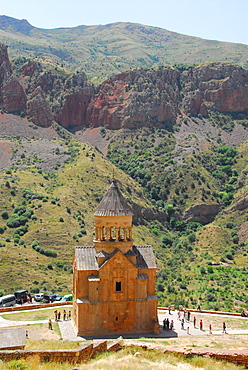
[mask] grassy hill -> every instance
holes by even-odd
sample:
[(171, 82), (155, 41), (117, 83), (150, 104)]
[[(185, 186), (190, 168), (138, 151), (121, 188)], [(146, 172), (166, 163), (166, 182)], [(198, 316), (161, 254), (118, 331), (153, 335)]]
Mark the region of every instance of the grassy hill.
[[(247, 200), (247, 153), (248, 147), (243, 126), (236, 121), (229, 135), (225, 130), (218, 128), (216, 135), (209, 129), (213, 126), (206, 120), (198, 118), (195, 123), (190, 117), (186, 123), (168, 129), (108, 130), (100, 128), (73, 135), (55, 125), (53, 137), (50, 131), (44, 139), (36, 137), (28, 124), (21, 125), (21, 117), (12, 135), (9, 127), (8, 138), (2, 139), (0, 161), (3, 170), (0, 174), (0, 215), (1, 275), (0, 286), (7, 294), (24, 287), (34, 291), (43, 290), (67, 293), (72, 287), (71, 265), (74, 246), (91, 244), (93, 237), (93, 214), (114, 173), (121, 190), (137, 213), (134, 222), (134, 240), (136, 244), (153, 244), (158, 267), (157, 291), (160, 304), (184, 304), (193, 308), (200, 297), (203, 308), (224, 309), (239, 309), (248, 307), (247, 286), (247, 206), (241, 206)], [(198, 222), (191, 222), (184, 219), (185, 210), (191, 209), (197, 204), (208, 204), (213, 202), (222, 204), (222, 210), (213, 221), (205, 225)], [(9, 156), (9, 161), (3, 161), (3, 153)], [(234, 130), (242, 134), (242, 141), (239, 135), (234, 135)], [(42, 129), (43, 135), (51, 129)], [(88, 141), (90, 145), (77, 140)], [(30, 133), (23, 129), (28, 126)], [(36, 129), (38, 137), (41, 129)], [(6, 142), (10, 145), (6, 151)]]
[(237, 63), (244, 67), (248, 67), (248, 45), (214, 41), (183, 35), (160, 28), (137, 24), (120, 22), (105, 25), (91, 26), (80, 26), (71, 28), (43, 29), (34, 27), (25, 20), (21, 21), (10, 17), (0, 16), (0, 41), (9, 46), (9, 54), (11, 58), (41, 58), (63, 66), (72, 71), (83, 70), (92, 81), (96, 83), (103, 81), (107, 77), (132, 68), (147, 68), (163, 64), (198, 64), (204, 62), (224, 61)]
[[(39, 160), (35, 163), (29, 163), (27, 152), (22, 164), (19, 159), (13, 161), (11, 167), (0, 175), (0, 189), (1, 193), (0, 206), (1, 214), (0, 218), (1, 246), (1, 282), (0, 287), (7, 292), (22, 288), (34, 288), (60, 291), (66, 293), (71, 290), (72, 285), (71, 264), (75, 244), (91, 244), (93, 237), (93, 213), (105, 191), (112, 176), (114, 167), (97, 151), (88, 145), (70, 141), (70, 146), (74, 147), (74, 155), (63, 168), (55, 172), (43, 172), (39, 164)], [(115, 168), (115, 175), (125, 196), (143, 207), (150, 207), (149, 202), (142, 195), (142, 190), (135, 182), (120, 171)], [(134, 232), (135, 239), (142, 244), (142, 233), (147, 234), (148, 242), (152, 241), (149, 230), (144, 226), (137, 226)], [(62, 145), (69, 148), (62, 139)]]

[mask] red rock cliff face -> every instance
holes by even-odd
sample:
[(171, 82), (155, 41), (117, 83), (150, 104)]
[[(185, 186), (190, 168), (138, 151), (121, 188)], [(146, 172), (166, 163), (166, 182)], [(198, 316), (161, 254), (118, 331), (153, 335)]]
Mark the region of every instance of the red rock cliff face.
[(122, 127), (130, 128), (140, 126), (158, 125), (175, 122), (180, 110), (187, 114), (196, 115), (201, 114), (207, 116), (209, 110), (215, 110), (223, 113), (234, 112), (245, 112), (248, 108), (248, 72), (240, 67), (229, 64), (222, 63), (203, 65), (182, 72), (170, 67), (161, 67), (157, 69), (145, 70), (134, 70), (122, 73), (109, 79), (100, 85), (89, 105), (87, 112), (87, 124), (91, 127), (104, 126), (111, 129), (118, 129)]
[(48, 127), (54, 119), (66, 128), (78, 126), (95, 127), (104, 126), (109, 129), (132, 128), (143, 126), (159, 126), (175, 123), (178, 115), (183, 112), (193, 115), (201, 114), (207, 116), (210, 109), (224, 113), (248, 111), (248, 72), (240, 67), (226, 63), (218, 63), (202, 65), (182, 71), (172, 67), (159, 67), (151, 69), (136, 69), (121, 73), (108, 79), (95, 89), (83, 72), (71, 74), (56, 67), (50, 69), (45, 68), (36, 60), (25, 63), (20, 70), (21, 75), (17, 78), (12, 72), (8, 57), (6, 45), (0, 44), (0, 107), (10, 112), (19, 114), (26, 111), (32, 121), (38, 125)]
[(7, 112), (14, 113), (20, 113), (25, 111), (26, 105), (26, 95), (22, 85), (20, 83), (16, 76), (13, 75), (7, 52), (7, 48), (4, 44), (0, 44), (0, 107), (5, 109)]
[(160, 69), (142, 70), (134, 70), (122, 73), (109, 79), (99, 86), (98, 90), (89, 105), (87, 112), (87, 122), (90, 127), (104, 126), (111, 129), (118, 129), (122, 127), (130, 128), (134, 127), (158, 124), (163, 124), (169, 122), (174, 122), (179, 111), (177, 103), (179, 100), (179, 89), (178, 85), (179, 71), (172, 68), (158, 68)]
[(182, 88), (183, 97), (182, 102), (182, 108), (186, 113), (197, 114), (201, 113), (207, 116), (207, 109), (215, 110), (223, 113), (234, 112), (242, 112), (248, 109), (248, 71), (241, 68), (241, 67), (234, 65), (222, 63), (223, 64), (213, 64), (203, 65), (193, 68), (186, 72), (182, 73), (180, 80)]
[(39, 126), (44, 127), (49, 127), (51, 124), (54, 118), (50, 108), (47, 102), (46, 102), (44, 94), (40, 86), (38, 86), (33, 93), (32, 97), (27, 103), (27, 113), (32, 121), (34, 123)]
[[(66, 80), (64, 86), (67, 91), (63, 97), (63, 103), (61, 107), (56, 115), (56, 119), (63, 127), (87, 125), (86, 118), (87, 109), (92, 98), (94, 93), (94, 90), (92, 84), (88, 82), (85, 74), (82, 72), (72, 76)], [(72, 93), (71, 90), (75, 90)]]

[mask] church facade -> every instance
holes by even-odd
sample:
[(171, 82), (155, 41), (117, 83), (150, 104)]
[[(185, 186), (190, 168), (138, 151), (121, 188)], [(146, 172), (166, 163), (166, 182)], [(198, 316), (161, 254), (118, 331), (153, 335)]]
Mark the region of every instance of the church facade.
[(95, 228), (95, 237), (91, 246), (76, 246), (73, 261), (73, 312), (72, 319), (78, 336), (138, 333), (158, 333), (159, 329), (157, 317), (157, 298), (155, 294), (156, 266), (153, 251), (151, 245), (134, 245), (132, 237), (132, 220), (133, 214), (126, 201), (119, 190), (117, 183), (113, 180), (108, 190), (101, 201), (94, 214)]

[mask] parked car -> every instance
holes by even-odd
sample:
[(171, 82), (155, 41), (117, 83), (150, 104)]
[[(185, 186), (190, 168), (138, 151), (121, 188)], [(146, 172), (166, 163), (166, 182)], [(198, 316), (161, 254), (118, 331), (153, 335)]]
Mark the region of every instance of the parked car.
[(45, 293), (38, 293), (34, 295), (34, 300), (37, 302), (39, 302), (43, 300), (44, 294)]
[(55, 299), (55, 301), (61, 301), (63, 297), (64, 296), (57, 296)]
[(64, 301), (68, 302), (66, 301), (72, 301), (72, 294), (70, 294), (63, 296), (63, 297), (61, 301), (66, 302)]
[(44, 294), (43, 299), (44, 302), (47, 303), (51, 303), (55, 301), (57, 296), (59, 295), (56, 293), (53, 294)]

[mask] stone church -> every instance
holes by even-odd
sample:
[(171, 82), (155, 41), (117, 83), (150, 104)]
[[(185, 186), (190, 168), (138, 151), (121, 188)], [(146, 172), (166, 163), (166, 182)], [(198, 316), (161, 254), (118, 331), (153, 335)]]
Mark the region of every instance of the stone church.
[(73, 322), (78, 336), (138, 333), (158, 333), (159, 329), (157, 314), (157, 298), (155, 294), (156, 266), (153, 251), (151, 245), (134, 245), (132, 237), (132, 220), (133, 214), (126, 201), (120, 191), (114, 179), (94, 213), (95, 235), (92, 246), (76, 246), (74, 255), (73, 266)]

